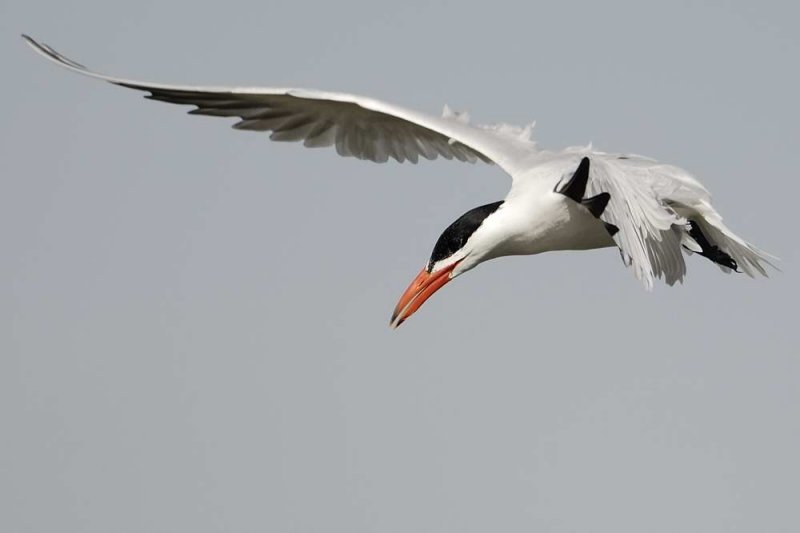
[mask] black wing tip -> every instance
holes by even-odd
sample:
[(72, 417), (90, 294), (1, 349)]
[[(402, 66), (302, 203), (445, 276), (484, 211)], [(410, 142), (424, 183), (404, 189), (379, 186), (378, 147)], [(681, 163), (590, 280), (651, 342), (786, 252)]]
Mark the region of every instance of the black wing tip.
[(33, 48), (37, 51), (47, 53), (45, 46), (29, 35), (24, 33), (19, 34), (25, 43)]
[(604, 227), (611, 237), (613, 237), (619, 232), (619, 228), (615, 225), (610, 223), (604, 222)]
[(21, 38), (25, 41), (25, 43), (32, 47), (38, 51), (42, 51), (50, 55), (50, 47), (25, 33), (20, 34)]
[(688, 228), (688, 233), (701, 248), (699, 254), (717, 264), (730, 269), (736, 272), (741, 272), (735, 259), (717, 246), (711, 243), (695, 221), (689, 219)]
[(23, 33), (21, 36), (23, 40), (37, 52), (43, 55), (47, 58), (63, 66), (80, 71), (88, 71), (87, 67), (79, 63), (64, 56), (48, 45), (38, 41), (28, 35)]
[(603, 192), (590, 198), (586, 198), (581, 201), (581, 204), (587, 208), (595, 218), (600, 218), (606, 208), (611, 196), (608, 192)]
[(590, 159), (584, 156), (581, 161), (577, 169), (567, 183), (558, 189), (556, 191), (580, 203), (583, 199), (589, 176)]

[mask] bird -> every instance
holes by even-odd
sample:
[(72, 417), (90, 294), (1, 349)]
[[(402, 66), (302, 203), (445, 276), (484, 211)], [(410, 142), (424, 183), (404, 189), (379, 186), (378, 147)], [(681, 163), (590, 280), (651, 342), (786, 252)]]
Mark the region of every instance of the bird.
[(710, 191), (687, 171), (641, 155), (596, 151), (591, 145), (554, 151), (539, 149), (532, 136), (533, 124), (522, 127), (502, 123), (487, 125), (473, 124), (468, 114), (445, 106), (440, 116), (419, 112), (364, 96), (298, 88), (198, 87), (136, 81), (97, 73), (24, 34), (25, 42), (47, 59), (73, 72), (146, 93), (147, 99), (195, 107), (188, 113), (239, 119), (232, 126), (241, 131), (270, 132), (270, 140), (303, 142), (306, 147), (334, 147), (339, 155), (380, 163), (393, 159), (400, 163), (439, 158), (496, 165), (511, 177), (511, 187), (505, 199), (477, 207), (458, 217), (439, 237), (427, 262), (399, 299), (390, 318), (390, 327), (399, 327), (444, 285), (488, 260), (511, 255), (530, 255), (555, 251), (618, 248), (623, 262), (649, 291), (658, 278), (670, 286), (683, 281), (687, 271), (684, 255), (698, 254), (728, 272), (767, 276), (766, 265), (776, 269), (775, 257), (753, 246), (729, 230), (711, 203)]

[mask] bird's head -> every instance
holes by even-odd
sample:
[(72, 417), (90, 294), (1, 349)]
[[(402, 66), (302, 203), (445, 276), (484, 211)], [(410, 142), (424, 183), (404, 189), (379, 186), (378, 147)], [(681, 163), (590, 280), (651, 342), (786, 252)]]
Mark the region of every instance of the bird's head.
[(503, 202), (501, 201), (474, 208), (467, 212), (446, 228), (437, 241), (426, 265), (411, 283), (401, 297), (393, 313), (390, 323), (395, 329), (418, 310), (427, 299), (451, 280), (476, 266), (489, 257), (494, 239), (489, 236), (486, 230), (478, 232), (485, 220), (499, 209)]

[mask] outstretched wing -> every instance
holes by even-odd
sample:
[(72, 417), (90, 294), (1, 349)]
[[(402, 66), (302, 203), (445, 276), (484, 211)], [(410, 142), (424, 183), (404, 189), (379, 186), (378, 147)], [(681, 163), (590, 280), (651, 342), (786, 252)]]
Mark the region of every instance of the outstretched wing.
[(512, 175), (534, 147), (533, 143), (501, 129), (471, 126), (461, 117), (446, 110), (445, 116), (435, 117), (369, 98), (347, 94), (301, 89), (269, 88), (197, 87), (168, 85), (134, 81), (96, 73), (60, 54), (50, 47), (24, 35), (26, 42), (44, 57), (67, 69), (117, 85), (150, 93), (147, 98), (173, 103), (197, 106), (189, 113), (225, 117), (239, 117), (233, 128), (256, 131), (271, 131), (270, 139), (278, 141), (301, 141), (308, 147), (335, 146), (338, 154), (385, 163), (390, 157), (400, 162), (407, 160), (416, 163), (420, 157), (433, 160), (439, 156), (470, 162), (479, 160), (497, 164)]

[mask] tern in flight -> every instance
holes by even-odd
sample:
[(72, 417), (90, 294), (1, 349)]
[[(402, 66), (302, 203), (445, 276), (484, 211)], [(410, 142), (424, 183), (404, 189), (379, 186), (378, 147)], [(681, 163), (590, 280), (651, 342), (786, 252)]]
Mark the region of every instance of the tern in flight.
[(23, 34), (25, 41), (44, 57), (69, 70), (127, 88), (148, 92), (147, 98), (171, 103), (196, 106), (188, 113), (240, 119), (232, 126), (239, 130), (270, 131), (270, 139), (278, 141), (302, 141), (306, 147), (335, 146), (338, 154), (381, 163), (393, 159), (400, 162), (441, 157), (468, 162), (480, 161), (497, 165), (513, 178), (507, 198), (469, 210), (445, 229), (435, 244), (430, 259), (402, 295), (390, 320), (394, 328), (404, 322), (434, 293), (450, 281), (489, 259), (512, 255), (529, 255), (558, 250), (586, 250), (617, 246), (623, 261), (649, 290), (657, 277), (671, 285), (683, 280), (686, 270), (683, 253), (696, 253), (718, 265), (724, 271), (766, 275), (765, 266), (774, 258), (740, 238), (727, 228), (711, 203), (709, 191), (686, 171), (642, 156), (605, 153), (588, 148), (569, 148), (558, 152), (538, 150), (531, 138), (532, 126), (473, 125), (465, 113), (452, 112), (446, 105), (442, 116), (433, 116), (366, 97), (340, 93), (292, 88), (201, 87), (141, 82), (96, 73)]

